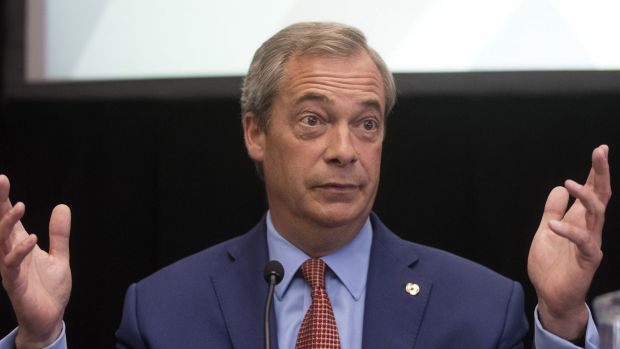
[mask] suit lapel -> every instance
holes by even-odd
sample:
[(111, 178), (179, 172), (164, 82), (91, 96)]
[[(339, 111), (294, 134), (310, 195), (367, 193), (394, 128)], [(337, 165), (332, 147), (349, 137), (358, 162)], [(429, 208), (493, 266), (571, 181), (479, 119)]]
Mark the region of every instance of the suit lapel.
[[(363, 336), (363, 348), (414, 348), (431, 290), (432, 284), (428, 279), (416, 274), (414, 267), (417, 261), (417, 257), (412, 247), (395, 235), (381, 223), (374, 214), (370, 216), (373, 224), (373, 241), (366, 290)], [(416, 284), (419, 288), (419, 292), (415, 296), (405, 291), (407, 283)]]
[[(417, 261), (417, 257), (413, 248), (395, 235), (373, 214), (370, 218), (374, 229), (367, 283), (364, 315), (363, 348), (413, 348), (419, 331), (432, 287), (432, 283), (426, 278), (417, 274), (414, 267)], [(233, 348), (256, 348), (261, 346), (263, 341), (263, 311), (267, 288), (263, 275), (263, 268), (268, 259), (264, 218), (255, 228), (231, 244), (228, 250), (230, 261), (223, 263), (221, 273), (211, 278), (213, 283), (231, 340)], [(277, 342), (275, 317), (272, 309), (271, 343), (273, 348), (277, 348)], [(411, 295), (404, 290), (407, 283), (416, 283), (420, 288), (418, 295)]]
[[(233, 243), (228, 249), (230, 263), (224, 263), (220, 274), (212, 278), (213, 283), (232, 343), (232, 348), (256, 348), (262, 346), (263, 340), (263, 314), (264, 304), (267, 292), (267, 286), (263, 277), (263, 269), (268, 259), (264, 218), (256, 227)], [(273, 348), (277, 348), (277, 340), (275, 340), (275, 319), (272, 308), (272, 328), (271, 342)]]

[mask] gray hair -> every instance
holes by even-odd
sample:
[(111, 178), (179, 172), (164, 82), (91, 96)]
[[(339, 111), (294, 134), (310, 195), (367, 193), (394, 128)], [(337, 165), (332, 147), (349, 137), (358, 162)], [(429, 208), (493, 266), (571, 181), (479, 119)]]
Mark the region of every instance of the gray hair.
[(364, 34), (356, 28), (339, 23), (327, 22), (301, 22), (287, 27), (281, 30), (262, 44), (255, 53), (248, 72), (243, 83), (241, 99), (241, 111), (243, 116), (248, 112), (253, 112), (258, 120), (258, 126), (263, 132), (268, 129), (271, 107), (275, 98), (278, 94), (286, 63), (293, 57), (307, 55), (330, 56), (341, 56), (348, 57), (361, 52), (367, 53), (376, 65), (382, 77), (385, 97), (385, 117), (391, 112), (396, 100), (396, 89), (394, 79), (383, 60), (376, 51), (368, 46)]

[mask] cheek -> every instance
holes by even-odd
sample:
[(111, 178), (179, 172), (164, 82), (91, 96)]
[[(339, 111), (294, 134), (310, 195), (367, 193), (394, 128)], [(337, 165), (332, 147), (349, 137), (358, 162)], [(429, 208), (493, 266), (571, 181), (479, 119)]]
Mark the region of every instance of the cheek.
[(315, 154), (311, 151), (311, 147), (302, 145), (292, 146), (289, 144), (282, 144), (271, 149), (272, 151), (266, 156), (265, 161), (272, 170), (275, 178), (279, 181), (281, 185), (290, 185), (302, 181), (305, 176), (311, 172), (315, 158)]
[(381, 144), (377, 145), (371, 145), (365, 150), (364, 154), (363, 161), (368, 172), (377, 176), (377, 178), (380, 171), (382, 148)]

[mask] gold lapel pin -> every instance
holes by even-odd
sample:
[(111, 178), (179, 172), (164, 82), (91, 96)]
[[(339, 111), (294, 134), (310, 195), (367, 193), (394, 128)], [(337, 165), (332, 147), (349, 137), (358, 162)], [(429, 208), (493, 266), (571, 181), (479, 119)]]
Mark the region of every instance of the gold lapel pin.
[(409, 294), (413, 296), (415, 296), (419, 294), (420, 290), (421, 290), (419, 285), (415, 283), (407, 283), (405, 287), (405, 291)]

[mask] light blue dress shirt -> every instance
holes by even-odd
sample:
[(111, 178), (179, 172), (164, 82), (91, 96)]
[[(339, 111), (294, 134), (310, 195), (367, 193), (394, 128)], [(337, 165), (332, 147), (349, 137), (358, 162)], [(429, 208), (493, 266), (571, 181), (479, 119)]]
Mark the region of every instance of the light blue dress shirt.
[[(535, 329), (534, 340), (536, 349), (578, 349), (579, 347), (547, 331), (543, 329), (538, 317), (538, 307), (537, 305), (534, 313), (535, 323)], [(599, 345), (599, 335), (591, 313), (588, 307), (589, 317), (585, 338), (585, 349), (598, 349)]]
[[(334, 311), (342, 348), (357, 349), (362, 347), (363, 319), (366, 284), (372, 238), (372, 227), (368, 219), (354, 240), (337, 252), (322, 258), (328, 266), (325, 279), (327, 292)], [(267, 219), (267, 240), (270, 259), (278, 260), (283, 264), (285, 275), (282, 281), (276, 286), (274, 301), (278, 338), (279, 349), (293, 349), (301, 322), (311, 303), (310, 289), (306, 282), (297, 272), (302, 263), (310, 257), (282, 237), (274, 228), (268, 212)], [(535, 311), (535, 345), (537, 349), (578, 349), (578, 347), (544, 330)], [(586, 334), (586, 349), (597, 349), (599, 340), (597, 331), (590, 313)], [(0, 349), (13, 349), (17, 328), (0, 341)], [(67, 349), (64, 322), (63, 329), (58, 339), (45, 349)]]
[[(368, 218), (359, 234), (346, 246), (332, 254), (322, 257), (327, 266), (326, 270), (325, 283), (328, 295), (333, 308), (342, 348), (361, 348), (365, 294), (370, 252), (372, 241), (372, 227)], [(276, 231), (268, 213), (267, 218), (267, 241), (270, 259), (279, 261), (284, 267), (284, 278), (275, 288), (274, 306), (276, 317), (278, 340), (279, 349), (294, 348), (299, 328), (306, 312), (311, 303), (311, 289), (298, 271), (303, 262), (310, 258), (309, 256), (286, 240)]]
[[(16, 328), (8, 335), (1, 340), (0, 341), (0, 349), (15, 349), (15, 340), (17, 333), (18, 328)], [(66, 337), (65, 332), (65, 325), (63, 320), (61, 335), (60, 335), (55, 342), (54, 342), (47, 347), (42, 349), (67, 349)]]

